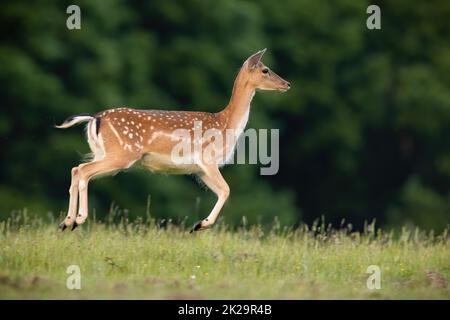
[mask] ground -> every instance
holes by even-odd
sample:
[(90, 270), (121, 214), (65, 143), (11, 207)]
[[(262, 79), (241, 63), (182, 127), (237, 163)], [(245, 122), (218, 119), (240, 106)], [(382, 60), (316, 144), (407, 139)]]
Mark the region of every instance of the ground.
[[(0, 222), (0, 299), (12, 298), (27, 299), (241, 299), (450, 299), (450, 238), (447, 232), (440, 236), (406, 228), (398, 234), (370, 230), (363, 233), (351, 232), (347, 229), (332, 231), (316, 226), (312, 228), (302, 227), (295, 231), (275, 229), (264, 231), (259, 227), (231, 231), (223, 226), (191, 234), (185, 228), (170, 226), (161, 230), (153, 224), (135, 223), (108, 225), (91, 222), (73, 231), (58, 232), (55, 225), (36, 222), (17, 225), (11, 220)], [(370, 265), (379, 266), (381, 273), (381, 289), (368, 289), (367, 281), (371, 274), (366, 272)], [(66, 285), (78, 283), (67, 272), (70, 265), (79, 266), (81, 289), (68, 289)]]

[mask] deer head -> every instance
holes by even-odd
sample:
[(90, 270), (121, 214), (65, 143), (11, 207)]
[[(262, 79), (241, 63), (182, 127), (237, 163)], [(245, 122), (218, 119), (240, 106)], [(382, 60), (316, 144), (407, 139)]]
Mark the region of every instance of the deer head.
[(243, 66), (244, 74), (247, 79), (249, 85), (255, 89), (266, 90), (270, 90), (287, 91), (290, 87), (290, 83), (282, 78), (261, 62), (262, 57), (266, 51), (265, 49), (259, 51), (251, 56), (245, 61)]

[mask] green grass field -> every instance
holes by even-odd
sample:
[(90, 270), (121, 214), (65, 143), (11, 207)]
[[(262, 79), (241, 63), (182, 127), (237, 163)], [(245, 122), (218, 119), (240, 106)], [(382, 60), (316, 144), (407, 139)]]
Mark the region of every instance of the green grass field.
[[(0, 299), (11, 299), (187, 299), (450, 299), (450, 290), (447, 279), (450, 279), (450, 244), (448, 231), (438, 236), (416, 230), (405, 229), (397, 234), (374, 231), (370, 226), (365, 233), (350, 232), (347, 228), (335, 232), (316, 225), (310, 228), (304, 227), (292, 231), (275, 228), (266, 232), (257, 227), (230, 231), (222, 226), (190, 235), (187, 229), (171, 226), (160, 230), (154, 224), (134, 223), (103, 224), (91, 222), (74, 231), (58, 232), (55, 225), (38, 222), (19, 223), (9, 220), (0, 223)], [(65, 281), (71, 275), (65, 272), (70, 265), (79, 265), (81, 274), (81, 290), (68, 290)], [(378, 265), (381, 269), (381, 290), (368, 290), (367, 285), (368, 265)]]

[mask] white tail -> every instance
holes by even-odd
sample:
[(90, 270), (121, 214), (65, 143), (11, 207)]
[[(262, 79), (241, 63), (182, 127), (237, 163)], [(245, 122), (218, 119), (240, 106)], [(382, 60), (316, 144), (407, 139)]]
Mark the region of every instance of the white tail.
[(91, 115), (85, 114), (81, 114), (83, 115), (78, 115), (72, 116), (68, 118), (60, 125), (55, 125), (56, 128), (64, 129), (80, 123), (89, 121), (93, 119), (94, 117)]
[[(195, 225), (193, 231), (202, 230), (213, 225), (229, 195), (230, 190), (219, 170), (220, 163), (203, 162), (202, 157), (194, 157), (195, 162), (188, 164), (175, 162), (171, 154), (176, 144), (175, 131), (182, 128), (193, 137), (199, 123), (201, 131), (214, 130), (224, 136), (226, 131), (233, 130), (241, 133), (246, 125), (250, 109), (250, 104), (256, 89), (287, 91), (291, 85), (268, 68), (260, 61), (266, 49), (264, 49), (251, 56), (245, 61), (236, 78), (230, 100), (226, 108), (217, 113), (155, 110), (142, 110), (126, 108), (110, 109), (94, 115), (78, 115), (69, 118), (57, 128), (66, 128), (85, 121), (90, 121), (87, 128), (88, 141), (94, 157), (92, 161), (72, 168), (72, 182), (69, 190), (70, 196), (69, 207), (67, 216), (60, 226), (62, 230), (69, 226), (73, 229), (87, 219), (88, 209), (87, 184), (92, 177), (116, 172), (129, 167), (140, 160), (143, 166), (154, 172), (164, 172), (174, 174), (197, 174), (200, 178), (218, 197), (217, 202), (208, 217)], [(236, 140), (231, 145), (227, 143), (220, 147), (213, 146), (215, 154), (228, 156), (233, 152)], [(194, 141), (202, 146), (211, 146), (211, 142), (201, 135), (200, 141)], [(80, 202), (77, 215), (78, 198)]]

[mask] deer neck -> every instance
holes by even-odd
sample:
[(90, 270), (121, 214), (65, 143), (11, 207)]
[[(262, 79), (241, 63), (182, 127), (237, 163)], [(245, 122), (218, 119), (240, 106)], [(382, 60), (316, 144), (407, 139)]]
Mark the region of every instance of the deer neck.
[(243, 74), (243, 70), (241, 70), (238, 75), (235, 81), (233, 88), (231, 97), (229, 102), (226, 108), (222, 112), (226, 119), (227, 128), (234, 129), (243, 130), (246, 126), (250, 109), (250, 105), (252, 100), (255, 93), (255, 89), (251, 86), (246, 78)]

